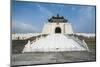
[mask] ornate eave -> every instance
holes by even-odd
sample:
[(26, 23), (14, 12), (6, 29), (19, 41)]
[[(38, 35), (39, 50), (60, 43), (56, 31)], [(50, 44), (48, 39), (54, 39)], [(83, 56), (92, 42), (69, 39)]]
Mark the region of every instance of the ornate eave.
[(57, 16), (52, 16), (49, 20), (48, 18), (48, 22), (55, 23), (64, 23), (69, 21), (62, 16), (58, 16), (60, 15), (58, 13)]

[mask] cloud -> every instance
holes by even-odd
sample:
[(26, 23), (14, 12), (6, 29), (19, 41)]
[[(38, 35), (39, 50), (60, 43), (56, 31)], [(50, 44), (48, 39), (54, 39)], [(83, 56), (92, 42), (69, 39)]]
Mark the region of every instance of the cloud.
[(90, 20), (94, 17), (93, 14), (94, 16), (93, 11), (94, 7), (82, 7), (79, 11), (80, 17), (85, 17), (82, 19), (86, 18), (84, 19)]
[(15, 33), (24, 33), (31, 32), (35, 32), (37, 28), (30, 24), (25, 23), (21, 22), (12, 22), (12, 32)]
[(42, 5), (37, 4), (38, 9), (39, 7), (39, 11), (40, 11), (42, 15), (41, 14), (42, 17), (47, 16), (45, 17), (50, 17), (54, 14), (52, 12), (45, 7), (41, 6)]
[(72, 11), (76, 10), (76, 8), (75, 7), (71, 7)]
[(86, 7), (83, 6), (82, 5), (78, 11), (78, 17), (76, 17), (74, 21), (75, 21), (76, 24), (74, 24), (74, 27), (77, 32), (90, 32), (88, 33), (93, 32), (95, 32), (95, 12), (94, 7), (88, 7), (84, 6)]

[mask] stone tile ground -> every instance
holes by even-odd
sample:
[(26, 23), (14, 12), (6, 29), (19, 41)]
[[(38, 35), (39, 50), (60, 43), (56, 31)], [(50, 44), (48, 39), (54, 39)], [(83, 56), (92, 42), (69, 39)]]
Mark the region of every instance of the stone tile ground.
[(88, 46), (90, 50), (89, 52), (87, 51), (75, 51), (67, 52), (69, 51), (65, 52), (40, 52), (26, 53), (12, 54), (11, 65), (13, 66), (28, 65), (42, 64), (55, 63), (62, 63), (77, 62), (91, 61), (95, 61), (96, 60), (96, 56), (94, 55), (96, 55), (95, 48), (96, 50), (95, 45), (91, 44), (92, 45), (88, 45)]

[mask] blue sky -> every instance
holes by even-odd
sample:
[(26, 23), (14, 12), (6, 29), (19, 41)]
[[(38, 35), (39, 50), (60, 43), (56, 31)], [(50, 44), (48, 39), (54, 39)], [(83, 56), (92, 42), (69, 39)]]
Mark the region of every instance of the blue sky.
[(48, 3), (50, 4), (44, 3), (28, 2), (13, 1), (12, 6), (12, 32), (15, 33), (21, 33), (36, 32), (41, 32), (44, 24), (47, 23), (47, 19), (48, 19), (53, 16), (57, 16), (55, 15), (58, 14), (62, 16), (63, 16), (68, 19), (68, 21), (72, 24), (74, 32), (90, 33), (95, 33), (95, 22), (96, 24), (95, 19), (95, 6), (85, 6), (79, 5), (63, 4), (58, 4)]

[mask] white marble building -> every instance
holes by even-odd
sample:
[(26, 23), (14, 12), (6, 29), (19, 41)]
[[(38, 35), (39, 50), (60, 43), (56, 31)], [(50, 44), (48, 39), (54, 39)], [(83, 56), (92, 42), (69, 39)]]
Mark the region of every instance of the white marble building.
[(48, 18), (48, 23), (44, 25), (43, 30), (41, 34), (41, 35), (44, 34), (49, 34), (45, 37), (40, 37), (38, 40), (38, 38), (34, 41), (30, 42), (29, 40), (28, 42), (25, 46), (22, 52), (24, 53), (25, 52), (51, 52), (66, 51), (84, 51), (89, 50), (87, 46), (87, 45), (84, 40), (82, 41), (77, 38), (73, 37), (75, 36), (70, 36), (67, 34), (73, 34), (73, 32), (72, 25), (68, 22), (67, 18), (66, 20), (63, 16), (56, 15), (58, 16), (52, 16), (49, 20)]
[(58, 14), (57, 17), (54, 16), (47, 21), (50, 21), (46, 24), (44, 26), (42, 33), (45, 34), (53, 34), (57, 33), (66, 34), (72, 34), (73, 32), (71, 23), (69, 23), (67, 19), (65, 19), (62, 15), (61, 18)]

